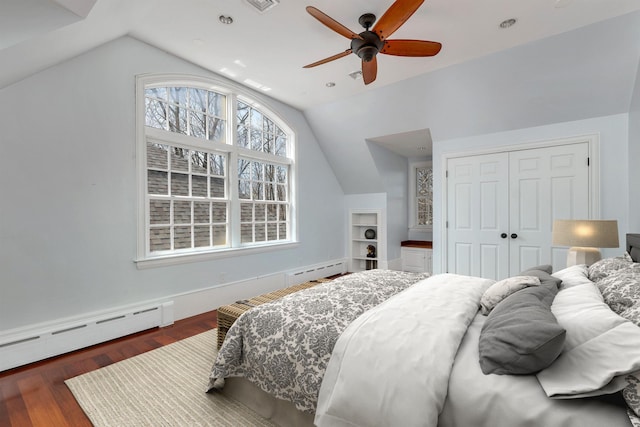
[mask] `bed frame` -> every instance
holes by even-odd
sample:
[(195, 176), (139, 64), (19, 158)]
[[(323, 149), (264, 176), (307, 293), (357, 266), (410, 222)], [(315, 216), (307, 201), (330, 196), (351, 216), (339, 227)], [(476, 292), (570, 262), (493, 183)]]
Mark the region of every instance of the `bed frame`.
[(315, 427), (314, 422), (315, 414), (303, 412), (297, 409), (293, 403), (285, 400), (279, 399), (267, 393), (246, 379), (241, 377), (231, 377), (225, 379), (225, 384), (222, 393), (226, 396), (240, 402), (254, 411), (263, 417), (268, 419), (281, 427)]
[(635, 262), (640, 262), (640, 234), (626, 234), (626, 249), (634, 261)]

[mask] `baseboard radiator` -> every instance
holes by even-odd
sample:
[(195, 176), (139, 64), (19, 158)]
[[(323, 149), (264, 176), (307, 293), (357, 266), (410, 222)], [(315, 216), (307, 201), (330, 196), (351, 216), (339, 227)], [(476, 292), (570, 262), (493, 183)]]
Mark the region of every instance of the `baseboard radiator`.
[(173, 301), (155, 304), (134, 307), (97, 314), (69, 321), (29, 328), (25, 330), (19, 330), (9, 331), (0, 335), (0, 371), (6, 370), (96, 344), (159, 326), (167, 326), (173, 323)]
[(326, 264), (319, 264), (314, 266), (306, 267), (303, 269), (295, 271), (287, 272), (285, 276), (286, 284), (288, 286), (293, 286), (305, 282), (331, 276), (338, 274), (342, 274), (347, 272), (347, 265), (346, 261), (336, 261)]

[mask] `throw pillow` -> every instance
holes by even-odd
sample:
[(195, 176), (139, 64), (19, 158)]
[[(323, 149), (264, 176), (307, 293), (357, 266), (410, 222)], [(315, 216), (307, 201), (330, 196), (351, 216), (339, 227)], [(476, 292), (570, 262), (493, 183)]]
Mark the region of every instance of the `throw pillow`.
[(520, 290), (530, 286), (536, 286), (540, 285), (540, 279), (535, 276), (513, 276), (499, 281), (492, 285), (485, 291), (480, 300), (481, 312), (484, 315), (488, 315), (498, 303), (510, 295)]
[(601, 293), (605, 302), (614, 312), (640, 326), (640, 264), (634, 264), (630, 267), (619, 270), (601, 279), (597, 282), (597, 286)]
[(569, 398), (600, 394), (611, 391), (609, 384), (619, 383), (616, 377), (640, 370), (640, 327), (616, 314), (607, 306), (594, 283), (575, 286), (560, 291), (554, 301), (551, 308), (559, 323), (566, 331), (566, 340), (563, 352), (553, 364), (537, 374), (537, 378), (548, 396), (556, 398)]
[(552, 272), (552, 265), (548, 264), (544, 264), (546, 265), (541, 265), (528, 268), (525, 270), (524, 271), (534, 270), (538, 270), (543, 271), (549, 274), (553, 273)]
[(552, 276), (562, 280), (560, 286), (560, 290), (565, 289), (570, 287), (588, 283), (592, 283), (588, 276), (588, 271), (587, 266), (583, 264), (574, 265), (553, 273)]
[(519, 275), (524, 276), (534, 276), (539, 278), (542, 286), (548, 287), (553, 290), (555, 289), (554, 296), (562, 281), (560, 278), (555, 277), (550, 274), (552, 270), (552, 265), (543, 265), (541, 266), (537, 266), (519, 273)]
[(549, 308), (557, 292), (557, 283), (551, 280), (550, 285), (529, 287), (514, 293), (498, 303), (488, 317), (481, 331), (479, 345), (480, 366), (484, 374), (533, 374), (547, 367), (556, 359), (563, 349), (566, 331), (559, 325)]

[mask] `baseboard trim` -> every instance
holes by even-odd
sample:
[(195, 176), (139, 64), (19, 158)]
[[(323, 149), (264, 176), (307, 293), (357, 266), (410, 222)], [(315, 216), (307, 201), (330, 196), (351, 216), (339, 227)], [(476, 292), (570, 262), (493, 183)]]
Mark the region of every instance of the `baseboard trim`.
[(0, 331), (0, 372), (30, 363), (155, 327), (169, 326), (175, 321), (201, 314), (242, 299), (246, 299), (299, 283), (347, 272), (347, 259), (340, 259), (301, 268), (214, 286), (137, 303), (27, 326), (10, 330)]
[(0, 371), (10, 369), (127, 335), (160, 326), (166, 326), (173, 323), (173, 300), (148, 304), (132, 305), (49, 322), (11, 330), (0, 333)]

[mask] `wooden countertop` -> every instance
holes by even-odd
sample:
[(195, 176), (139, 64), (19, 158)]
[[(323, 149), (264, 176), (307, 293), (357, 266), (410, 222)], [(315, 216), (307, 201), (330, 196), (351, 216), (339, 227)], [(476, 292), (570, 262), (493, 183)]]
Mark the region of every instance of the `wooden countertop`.
[(404, 247), (422, 248), (427, 249), (432, 249), (432, 241), (412, 240), (401, 241), (401, 246)]

